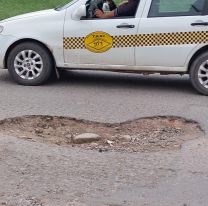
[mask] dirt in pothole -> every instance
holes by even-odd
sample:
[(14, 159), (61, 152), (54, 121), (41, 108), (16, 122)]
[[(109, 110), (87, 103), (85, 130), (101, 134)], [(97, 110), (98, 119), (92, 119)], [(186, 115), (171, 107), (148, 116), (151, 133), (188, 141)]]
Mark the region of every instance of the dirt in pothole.
[[(198, 124), (195, 122), (181, 118), (171, 117), (162, 117), (144, 118), (132, 121), (116, 124), (106, 124), (74, 119), (65, 117), (37, 116), (24, 116), (26, 117), (13, 118), (0, 121), (0, 133), (19, 137), (19, 138), (46, 143), (50, 143), (60, 145), (68, 145), (74, 147), (81, 147), (87, 149), (96, 149), (101, 152), (111, 150), (136, 152), (139, 151), (155, 151), (179, 149), (184, 142), (190, 140), (203, 136), (203, 133)], [(81, 144), (74, 144), (73, 139), (76, 136), (85, 133), (93, 133), (101, 136), (100, 140), (94, 142)]]

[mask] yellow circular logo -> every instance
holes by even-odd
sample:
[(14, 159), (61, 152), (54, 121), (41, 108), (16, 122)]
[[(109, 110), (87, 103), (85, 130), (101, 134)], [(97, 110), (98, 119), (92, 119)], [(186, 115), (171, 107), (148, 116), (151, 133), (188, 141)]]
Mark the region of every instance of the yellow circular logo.
[(104, 32), (94, 32), (90, 34), (89, 34), (85, 39), (84, 43), (86, 48), (87, 49), (92, 52), (99, 53), (100, 53), (104, 52), (108, 50), (112, 47), (113, 43), (113, 38), (108, 34)]

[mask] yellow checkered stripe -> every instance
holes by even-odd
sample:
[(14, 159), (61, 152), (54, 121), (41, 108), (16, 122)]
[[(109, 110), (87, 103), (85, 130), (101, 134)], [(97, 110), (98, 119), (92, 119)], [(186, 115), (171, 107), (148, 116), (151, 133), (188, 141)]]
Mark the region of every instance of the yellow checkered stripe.
[(83, 37), (71, 37), (67, 38), (64, 38), (63, 42), (64, 48), (65, 49), (85, 49), (84, 43), (84, 39), (86, 38)]
[(113, 46), (112, 46), (113, 48), (128, 47), (133, 47), (137, 46), (137, 39), (138, 35), (124, 35), (122, 36), (114, 36), (113, 39)]
[(155, 46), (174, 45), (193, 44), (197, 44), (208, 43), (208, 32), (204, 31), (200, 31), (202, 32), (184, 32), (170, 33), (150, 34), (133, 35), (119, 36), (115, 36), (114, 39), (113, 46), (114, 48), (121, 47), (130, 47)]
[[(197, 32), (186, 32), (164, 33), (150, 34), (128, 35), (123, 35), (113, 36), (113, 48), (130, 47), (137, 47), (158, 46), (173, 45), (194, 44), (204, 44), (208, 43), (208, 32), (206, 31), (199, 31)], [(85, 37), (73, 37), (69, 38), (64, 38), (64, 49), (85, 49), (84, 42)]]

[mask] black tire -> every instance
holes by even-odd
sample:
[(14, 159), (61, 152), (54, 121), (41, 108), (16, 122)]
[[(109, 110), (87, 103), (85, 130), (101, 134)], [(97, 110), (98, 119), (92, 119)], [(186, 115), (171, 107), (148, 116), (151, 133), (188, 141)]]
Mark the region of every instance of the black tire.
[[(203, 72), (206, 75), (208, 75), (208, 67), (208, 63), (205, 62), (208, 61), (208, 52), (205, 52), (196, 57), (196, 58), (191, 65), (189, 74), (191, 82), (193, 86), (199, 93), (204, 95), (208, 95), (208, 83), (204, 86), (202, 83), (203, 80), (204, 82), (208, 81), (208, 76), (206, 77), (206, 76), (200, 79), (199, 74), (199, 73), (203, 75)], [(199, 67), (203, 65), (205, 69), (205, 71), (202, 71)]]
[[(29, 86), (37, 86), (46, 83), (49, 78), (51, 77), (53, 69), (54, 66), (53, 61), (48, 51), (41, 45), (37, 43), (29, 42), (26, 42), (22, 43), (13, 48), (8, 57), (7, 62), (8, 69), (10, 74), (14, 81), (18, 83), (19, 84)], [(41, 72), (37, 72), (38, 74), (38, 76), (33, 79), (25, 79), (19, 75), (15, 69), (15, 60), (18, 55), (19, 54), (23, 51), (29, 51), (27, 50), (31, 50), (40, 55), (42, 61), (41, 68)], [(32, 75), (32, 70), (30, 73), (31, 77)], [(22, 64), (24, 63), (19, 63)]]

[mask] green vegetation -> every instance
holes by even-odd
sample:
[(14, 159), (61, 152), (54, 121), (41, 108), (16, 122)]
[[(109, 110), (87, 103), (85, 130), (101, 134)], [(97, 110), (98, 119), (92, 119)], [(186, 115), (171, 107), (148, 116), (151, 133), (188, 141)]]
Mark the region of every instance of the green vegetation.
[(61, 4), (64, 4), (70, 2), (70, 0), (0, 0), (0, 19), (3, 19), (20, 14), (30, 12), (44, 9), (53, 8)]

